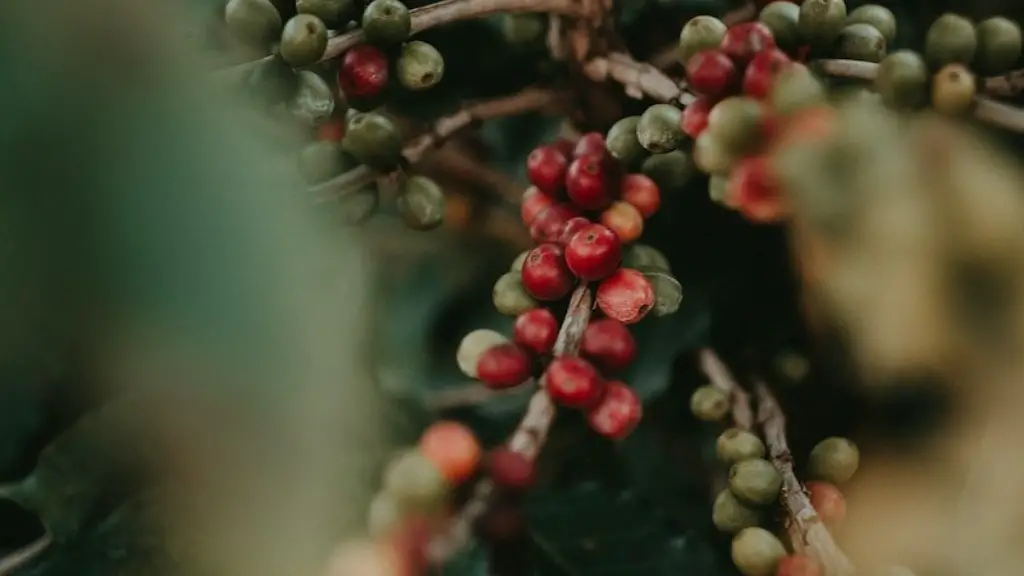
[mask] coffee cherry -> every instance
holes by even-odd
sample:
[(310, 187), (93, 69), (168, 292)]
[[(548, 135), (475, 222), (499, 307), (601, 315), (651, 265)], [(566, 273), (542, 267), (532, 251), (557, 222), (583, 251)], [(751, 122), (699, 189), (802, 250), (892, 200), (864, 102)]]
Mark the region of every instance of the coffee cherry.
[(585, 360), (577, 357), (556, 357), (548, 366), (544, 375), (543, 384), (548, 394), (555, 403), (568, 407), (587, 410), (592, 408), (600, 402), (605, 392), (605, 383), (595, 367)]
[(635, 269), (644, 268), (652, 268), (662, 270), (666, 272), (671, 272), (671, 266), (667, 257), (660, 251), (652, 246), (644, 244), (637, 243), (631, 245), (624, 250), (622, 267)]
[(859, 451), (856, 445), (848, 439), (837, 437), (830, 437), (818, 443), (812, 450), (809, 456), (807, 468), (810, 476), (815, 479), (837, 484), (842, 484), (849, 480), (856, 471), (859, 465)]
[(846, 25), (841, 32), (836, 42), (836, 56), (841, 58), (871, 62), (879, 62), (885, 57), (887, 48), (886, 40), (879, 30), (869, 24), (860, 23)]
[(519, 492), (525, 491), (532, 487), (535, 481), (535, 465), (533, 460), (521, 453), (502, 447), (490, 451), (486, 460), (486, 466), (489, 474), (495, 483), (503, 489)]
[(637, 125), (639, 121), (639, 116), (628, 116), (617, 121), (608, 131), (606, 139), (606, 146), (608, 153), (625, 167), (636, 167), (647, 157), (648, 152), (640, 143), (637, 137)]
[(681, 126), (684, 133), (692, 138), (696, 138), (707, 128), (707, 119), (710, 111), (716, 102), (714, 99), (703, 96), (698, 96), (692, 103), (683, 109)]
[(565, 247), (565, 262), (569, 269), (579, 278), (585, 281), (595, 281), (606, 277), (619, 267), (622, 255), (621, 242), (613, 231), (600, 224), (591, 224), (575, 234)]
[(444, 221), (445, 211), (445, 197), (440, 187), (434, 180), (422, 175), (416, 175), (408, 178), (403, 185), (396, 206), (399, 214), (405, 224), (412, 229), (422, 231), (432, 230), (442, 225)]
[(316, 16), (305, 14), (300, 14), (291, 18), (284, 26), (279, 46), (279, 51), (282, 58), (291, 65), (295, 67), (307, 66), (321, 60), (327, 45), (327, 29), (324, 23)]
[(311, 185), (320, 183), (339, 175), (349, 168), (339, 144), (327, 141), (318, 141), (306, 145), (299, 153), (297, 165), (299, 174), (305, 183)]
[(598, 405), (589, 411), (586, 416), (588, 422), (592, 429), (608, 439), (620, 440), (628, 436), (636, 427), (642, 418), (642, 403), (634, 391), (623, 382), (613, 381), (607, 383), (604, 396)]
[(734, 464), (746, 460), (763, 458), (766, 452), (765, 445), (757, 435), (749, 431), (736, 428), (729, 428), (720, 435), (716, 442), (716, 453), (719, 460), (727, 464)]
[(769, 97), (776, 76), (791, 65), (791, 60), (784, 52), (775, 48), (769, 48), (756, 54), (748, 65), (744, 74), (743, 85), (743, 92), (752, 98), (763, 99)]
[(766, 141), (771, 127), (769, 110), (765, 104), (752, 98), (736, 96), (727, 98), (716, 104), (709, 113), (707, 131), (715, 137), (730, 155), (743, 155), (759, 149)]
[(465, 335), (461, 341), (456, 353), (456, 358), (460, 371), (468, 377), (477, 379), (477, 365), (481, 356), (488, 350), (496, 346), (506, 343), (510, 340), (503, 335), (493, 330), (485, 329), (477, 329)]
[(822, 104), (826, 99), (826, 91), (824, 86), (805, 66), (794, 63), (786, 69), (780, 72), (773, 83), (769, 99), (769, 103), (776, 114), (782, 116), (790, 116), (802, 110)]
[(705, 385), (696, 389), (692, 395), (690, 401), (690, 407), (691, 411), (698, 419), (708, 422), (716, 422), (722, 420), (729, 412), (731, 408), (731, 401), (730, 397), (727, 393), (716, 387), (711, 385)]
[(567, 225), (570, 220), (581, 215), (579, 209), (568, 203), (559, 203), (545, 210), (536, 216), (530, 228), (530, 235), (537, 244), (560, 241)]
[(333, 142), (338, 143), (343, 139), (345, 130), (345, 122), (341, 119), (334, 119), (324, 122), (317, 130), (316, 139), (319, 141)]
[(847, 14), (845, 0), (804, 0), (801, 5), (798, 21), (798, 29), (803, 40), (814, 49), (826, 49), (831, 47), (845, 25)]
[(588, 155), (602, 155), (607, 153), (606, 145), (604, 135), (598, 132), (591, 132), (582, 135), (573, 149), (572, 154), (573, 158)]
[(391, 534), (397, 529), (404, 519), (404, 514), (393, 497), (388, 492), (380, 492), (374, 496), (370, 503), (367, 515), (367, 526), (369, 534), (377, 539)]
[(771, 31), (766, 25), (758, 21), (753, 21), (736, 24), (729, 28), (722, 41), (720, 49), (741, 66), (750, 62), (755, 55), (763, 50), (777, 47)]
[(600, 216), (600, 222), (615, 233), (623, 244), (632, 243), (642, 235), (644, 223), (643, 216), (635, 206), (623, 201), (615, 201)]
[(675, 313), (681, 304), (683, 296), (681, 284), (673, 277), (669, 271), (656, 267), (646, 267), (639, 269), (651, 284), (654, 291), (655, 300), (651, 312), (656, 317), (660, 317)]
[(510, 266), (510, 272), (516, 272), (521, 274), (522, 266), (529, 254), (531, 250), (524, 250), (515, 258)]
[(976, 28), (978, 39), (977, 50), (974, 60), (974, 67), (984, 74), (997, 74), (1009, 70), (1021, 56), (1022, 48), (1022, 33), (1020, 25), (1009, 19), (1002, 17), (993, 17), (980, 22)]
[(935, 69), (951, 63), (969, 64), (973, 61), (977, 48), (978, 41), (977, 33), (973, 24), (969, 19), (959, 15), (947, 13), (935, 20), (929, 28), (925, 40), (924, 54), (929, 65)]
[(729, 196), (728, 180), (729, 178), (728, 174), (711, 174), (709, 179), (708, 188), (709, 197), (715, 202), (732, 209), (736, 205)]
[(661, 200), (660, 191), (657, 184), (649, 177), (643, 174), (628, 174), (622, 180), (620, 187), (620, 195), (621, 199), (637, 208), (644, 218), (649, 218), (655, 214), (660, 206)]
[[(394, 553), (400, 563), (399, 571), (395, 576), (425, 573), (429, 567), (427, 550), (431, 537), (436, 533), (438, 526), (437, 515), (427, 516), (421, 514), (405, 518), (404, 520), (390, 536), (385, 543)], [(351, 574), (372, 574), (368, 572), (354, 572)]]
[(557, 196), (564, 186), (568, 165), (568, 159), (555, 146), (545, 145), (534, 149), (527, 158), (527, 176), (532, 184), (542, 192), (552, 197)]
[(690, 88), (697, 94), (711, 98), (719, 98), (729, 92), (735, 83), (737, 74), (736, 64), (721, 50), (708, 50), (696, 54), (686, 62), (686, 78)]
[(900, 50), (890, 54), (880, 63), (874, 82), (874, 87), (885, 105), (898, 110), (915, 109), (925, 105), (928, 97), (927, 88), (930, 80), (928, 68), (922, 57), (915, 52), (907, 50)]
[(566, 265), (562, 247), (553, 243), (547, 243), (534, 248), (523, 264), (522, 275), (523, 285), (528, 293), (539, 300), (546, 301), (557, 300), (567, 295), (575, 283), (575, 278)]
[(793, 554), (782, 559), (778, 565), (775, 576), (821, 576), (821, 570), (819, 564), (811, 558), (803, 555)]
[(667, 104), (655, 104), (646, 109), (641, 116), (637, 125), (637, 136), (640, 143), (644, 148), (653, 153), (666, 153), (678, 149), (682, 144), (685, 138), (682, 128), (682, 111), (674, 106)]
[(623, 371), (636, 359), (636, 344), (634, 338), (625, 325), (618, 321), (610, 318), (602, 318), (589, 323), (584, 331), (580, 347), (580, 354), (585, 357), (607, 374), (612, 374)]
[(492, 389), (505, 389), (517, 386), (525, 382), (530, 378), (532, 371), (532, 361), (525, 349), (514, 343), (505, 343), (493, 347), (484, 352), (480, 357), (476, 368), (477, 378)]
[(732, 466), (729, 473), (729, 488), (740, 500), (755, 505), (767, 505), (773, 503), (778, 497), (782, 482), (781, 475), (772, 463), (762, 459), (758, 458), (741, 461)]
[(649, 177), (657, 184), (660, 192), (681, 191), (690, 181), (696, 172), (694, 164), (689, 154), (681, 149), (667, 153), (650, 155), (641, 165), (641, 172)]
[(847, 18), (846, 24), (866, 24), (871, 26), (881, 33), (887, 45), (892, 45), (896, 38), (897, 30), (897, 22), (893, 13), (887, 8), (883, 6), (875, 4), (867, 4), (858, 7), (851, 12)]
[(801, 40), (798, 29), (799, 5), (785, 0), (778, 0), (766, 4), (759, 13), (758, 20), (770, 30), (778, 48), (791, 53), (799, 47)]
[[(288, 104), (288, 110), (291, 115), (305, 125), (311, 127), (318, 127), (329, 121), (335, 109), (335, 100), (334, 91), (320, 75), (307, 70), (297, 72), (297, 85), (296, 90)], [(329, 139), (322, 137), (318, 134), (318, 139), (324, 140)], [(342, 136), (338, 136), (334, 141), (340, 140)]]
[(781, 182), (768, 157), (763, 154), (746, 158), (737, 164), (730, 177), (728, 195), (735, 206), (745, 217), (754, 222), (765, 223), (778, 222), (788, 215), (788, 206), (782, 193)]
[(696, 167), (705, 173), (713, 175), (724, 175), (728, 174), (735, 160), (735, 155), (728, 150), (721, 139), (714, 134), (705, 130), (694, 142), (693, 151), (693, 159)]
[(513, 337), (516, 343), (542, 357), (550, 353), (556, 341), (559, 329), (558, 321), (550, 310), (543, 308), (538, 308), (524, 313), (517, 317), (513, 330)]
[(654, 293), (650, 282), (640, 271), (629, 269), (620, 268), (599, 284), (596, 293), (597, 306), (605, 316), (626, 324), (633, 324), (643, 319), (650, 311), (654, 303)]
[(492, 300), (496, 309), (500, 314), (508, 316), (517, 316), (525, 312), (539, 307), (537, 300), (528, 293), (523, 284), (521, 270), (517, 271), (511, 271), (501, 276), (495, 284), (492, 291)]
[(440, 421), (429, 426), (421, 436), (418, 446), (421, 453), (434, 463), (451, 486), (463, 483), (475, 474), (481, 461), (482, 449), (476, 435), (465, 425), (452, 421)]
[(569, 220), (565, 225), (558, 242), (561, 246), (567, 246), (569, 243), (579, 232), (593, 224), (588, 218), (582, 217), (576, 217)]
[(379, 46), (386, 47), (396, 46), (408, 39), (411, 31), (411, 16), (407, 7), (400, 0), (374, 0), (366, 7), (362, 17), (362, 31), (369, 42)]
[(294, 96), (298, 86), (298, 76), (291, 66), (286, 63), (279, 55), (274, 55), (268, 59), (259, 61), (245, 79), (244, 84), (247, 93), (252, 94), (258, 103), (271, 107), (283, 104)]
[(579, 156), (572, 161), (565, 176), (565, 184), (568, 196), (576, 206), (584, 210), (601, 210), (609, 204), (612, 198), (612, 193), (617, 183), (618, 175), (613, 164), (605, 154), (599, 155), (587, 155)]
[(335, 30), (341, 29), (351, 21), (358, 11), (353, 0), (296, 0), (296, 11), (300, 14), (311, 14), (322, 20), (327, 27)]
[(282, 19), (280, 13), (269, 0), (228, 0), (224, 10), (225, 24), (235, 37), (256, 47), (264, 47), (277, 38), (282, 28)]
[(362, 44), (349, 49), (344, 55), (338, 70), (337, 80), (339, 87), (346, 97), (350, 99), (372, 99), (382, 94), (389, 82), (389, 63), (386, 55), (376, 47), (368, 44)]
[(846, 515), (846, 506), (845, 499), (841, 491), (835, 485), (825, 482), (813, 481), (806, 484), (810, 501), (818, 515), (826, 524), (834, 525), (842, 522)]
[(692, 18), (685, 24), (680, 33), (678, 53), (679, 61), (685, 65), (694, 55), (703, 51), (719, 48), (729, 28), (720, 20), (711, 16), (702, 15)]
[(744, 576), (773, 576), (780, 562), (786, 555), (785, 548), (779, 539), (770, 532), (760, 527), (748, 527), (740, 531), (734, 538), (731, 545), (731, 556), (734, 564)]
[(524, 193), (522, 199), (520, 209), (522, 221), (528, 228), (536, 220), (537, 216), (547, 209), (555, 204), (555, 201), (549, 196), (540, 192), (540, 190), (534, 186), (530, 186)]
[(360, 189), (345, 195), (336, 200), (336, 209), (334, 213), (342, 225), (353, 226), (363, 223), (377, 212), (380, 201), (380, 194), (376, 184), (370, 184)]
[(422, 41), (410, 41), (403, 45), (396, 64), (397, 77), (400, 84), (407, 89), (415, 91), (425, 90), (435, 86), (443, 79), (445, 68), (444, 58), (434, 46)]
[(972, 105), (976, 91), (976, 79), (969, 69), (961, 64), (950, 64), (945, 66), (936, 73), (932, 82), (932, 107), (939, 112), (951, 115), (959, 115), (969, 110)]
[(734, 534), (746, 528), (759, 525), (762, 520), (762, 514), (760, 510), (748, 506), (737, 499), (729, 489), (724, 489), (715, 498), (712, 509), (712, 519), (716, 528), (725, 533)]
[(418, 450), (406, 450), (389, 463), (384, 473), (383, 486), (386, 493), (395, 500), (400, 510), (412, 512), (433, 512), (443, 505), (448, 495), (448, 488), (445, 480), (437, 466)]

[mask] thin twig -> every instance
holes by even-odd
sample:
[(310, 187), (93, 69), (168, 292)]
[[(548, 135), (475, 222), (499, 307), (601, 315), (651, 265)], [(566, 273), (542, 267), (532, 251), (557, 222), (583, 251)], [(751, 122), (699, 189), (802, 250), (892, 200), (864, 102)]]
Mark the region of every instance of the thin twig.
[(0, 559), (0, 576), (9, 576), (25, 566), (36, 558), (48, 548), (52, 543), (52, 535), (46, 534), (23, 548), (12, 553)]
[[(754, 19), (758, 14), (756, 5), (752, 2), (748, 2), (743, 5), (725, 13), (720, 19), (727, 27)], [(678, 54), (678, 49), (676, 45), (672, 45), (657, 53), (651, 60), (651, 64), (657, 68), (663, 70), (671, 67), (679, 63)]]
[(684, 90), (684, 84), (671, 78), (650, 64), (637, 61), (627, 54), (621, 53), (613, 53), (603, 57), (594, 58), (585, 63), (583, 69), (588, 78), (597, 82), (603, 82), (610, 79), (622, 84), (627, 95), (633, 98), (640, 99), (645, 97), (664, 103), (678, 103), (685, 106), (691, 103), (695, 98)]
[[(434, 538), (427, 547), (427, 554), (433, 564), (442, 563), (463, 547), (471, 537), (474, 524), (486, 511), (496, 487), (490, 479), (484, 479), (478, 482), (471, 497), (445, 531)], [(534, 394), (522, 419), (507, 443), (508, 448), (534, 460), (543, 447), (556, 414), (556, 408), (542, 385)], [(556, 356), (571, 356), (577, 354), (584, 330), (589, 321), (593, 305), (592, 293), (586, 284), (582, 284), (574, 291), (553, 351)]]
[(725, 364), (711, 348), (702, 348), (700, 352), (700, 359), (701, 369), (708, 378), (711, 384), (730, 395), (732, 407), (732, 417), (735, 427), (745, 430), (752, 430), (755, 422), (749, 395), (737, 382)]
[(1024, 69), (1017, 69), (998, 76), (983, 79), (983, 91), (987, 94), (994, 97), (1005, 98), (1015, 97), (1024, 94)]
[(793, 465), (793, 458), (788, 445), (785, 428), (785, 416), (780, 405), (764, 382), (757, 379), (754, 384), (758, 402), (758, 420), (763, 429), (765, 441), (771, 460), (782, 476), (783, 482), (780, 499), (786, 515), (785, 524), (796, 552), (809, 556), (818, 562), (825, 576), (851, 576), (855, 571), (854, 566), (838, 546), (814, 509), (804, 488), (796, 477)]

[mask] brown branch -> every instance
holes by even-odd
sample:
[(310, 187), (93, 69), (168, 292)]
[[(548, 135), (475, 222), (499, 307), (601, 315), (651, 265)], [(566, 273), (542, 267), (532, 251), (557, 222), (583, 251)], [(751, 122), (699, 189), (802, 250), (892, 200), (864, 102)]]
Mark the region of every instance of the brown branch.
[(795, 551), (813, 558), (821, 566), (824, 576), (852, 576), (855, 571), (854, 566), (838, 546), (814, 509), (804, 488), (796, 476), (793, 465), (793, 458), (788, 445), (785, 428), (785, 416), (780, 405), (764, 382), (755, 380), (754, 386), (758, 401), (758, 420), (763, 429), (765, 441), (771, 460), (783, 478), (780, 500), (786, 515), (785, 524)]
[(685, 106), (693, 101), (693, 96), (684, 90), (684, 85), (668, 76), (650, 64), (636, 61), (629, 55), (622, 53), (613, 53), (603, 57), (594, 58), (585, 63), (583, 69), (588, 78), (597, 82), (603, 82), (610, 79), (622, 84), (627, 95), (635, 99), (648, 98), (665, 103), (678, 103)]
[(701, 369), (708, 378), (712, 385), (726, 393), (731, 397), (733, 423), (738, 428), (745, 430), (753, 430), (755, 422), (749, 395), (737, 382), (725, 364), (711, 348), (702, 348), (700, 352), (700, 359)]
[(1014, 97), (1024, 94), (1024, 69), (1018, 69), (996, 76), (983, 79), (983, 92), (994, 97), (1007, 98)]
[(0, 576), (9, 576), (22, 568), (35, 559), (51, 545), (53, 539), (48, 533), (28, 545), (0, 559)]
[[(754, 19), (758, 14), (758, 10), (754, 2), (748, 2), (743, 5), (727, 12), (720, 18), (722, 22), (728, 26), (748, 21)], [(651, 64), (657, 68), (663, 70), (671, 67), (679, 63), (678, 58), (678, 49), (676, 45), (672, 45), (658, 53), (651, 59)]]
[[(474, 524), (486, 511), (497, 486), (489, 479), (484, 479), (478, 482), (471, 497), (453, 520), (446, 531), (436, 536), (428, 545), (427, 554), (432, 563), (438, 564), (442, 563), (463, 547), (471, 537)], [(534, 460), (543, 447), (556, 414), (556, 407), (541, 385), (530, 401), (524, 416), (508, 441), (508, 448)], [(591, 291), (586, 284), (582, 284), (574, 291), (553, 351), (556, 356), (571, 356), (577, 354), (584, 330), (589, 321), (593, 304)]]

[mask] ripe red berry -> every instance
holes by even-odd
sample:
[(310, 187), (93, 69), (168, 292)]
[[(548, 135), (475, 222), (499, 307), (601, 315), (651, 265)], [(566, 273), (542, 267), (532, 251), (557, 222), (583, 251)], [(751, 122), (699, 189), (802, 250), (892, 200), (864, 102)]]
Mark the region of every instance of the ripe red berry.
[(568, 164), (568, 160), (557, 147), (550, 145), (536, 147), (527, 157), (527, 175), (531, 183), (537, 187), (543, 193), (553, 197), (557, 196), (564, 186)]
[(721, 50), (740, 65), (745, 65), (758, 53), (765, 49), (774, 48), (776, 45), (772, 31), (763, 23), (757, 20), (735, 24), (728, 29), (721, 43)]
[(610, 374), (622, 371), (628, 367), (635, 359), (637, 350), (635, 340), (627, 327), (622, 323), (611, 318), (602, 318), (589, 323), (585, 330), (581, 340), (580, 353), (596, 365), (604, 372)]
[(659, 210), (661, 200), (659, 187), (651, 178), (644, 174), (637, 173), (626, 175), (623, 179), (620, 186), (620, 193), (621, 199), (637, 208), (644, 218), (649, 218)]
[(813, 481), (806, 484), (811, 503), (820, 518), (827, 524), (835, 524), (840, 522), (846, 517), (846, 506), (845, 499), (841, 491), (835, 485), (825, 482)]
[(442, 473), (451, 484), (458, 485), (470, 478), (476, 471), (481, 459), (482, 451), (480, 444), (475, 435), (469, 428), (459, 422), (449, 421), (441, 421), (433, 424), (424, 431), (420, 438), (418, 448)]
[(524, 192), (521, 203), (521, 216), (523, 223), (527, 226), (531, 226), (539, 214), (555, 204), (555, 201), (550, 197), (542, 193), (534, 186), (531, 186)]
[(490, 388), (495, 389), (503, 389), (513, 387), (526, 382), (531, 376), (532, 361), (526, 350), (512, 342), (495, 346), (483, 353), (478, 361), (477, 368), (478, 379)]
[(346, 97), (356, 99), (368, 99), (378, 96), (386, 87), (389, 80), (389, 64), (387, 56), (380, 49), (368, 44), (360, 44), (348, 50), (343, 57), (337, 74), (338, 86)]
[(623, 201), (617, 201), (600, 214), (600, 222), (614, 232), (623, 244), (628, 244), (634, 242), (642, 235), (644, 224), (643, 216), (637, 207)]
[(577, 142), (573, 151), (573, 156), (578, 157), (586, 155), (603, 155), (607, 154), (605, 139), (604, 135), (598, 132), (591, 132), (582, 135)]
[(436, 532), (437, 527), (433, 521), (420, 515), (416, 515), (405, 519), (388, 538), (386, 546), (390, 547), (395, 556), (394, 560), (400, 574), (421, 574), (429, 568), (427, 549), (432, 534)]
[(333, 118), (319, 127), (317, 131), (316, 139), (322, 141), (339, 142), (343, 139), (345, 131), (345, 123), (343, 119), (337, 118)]
[(533, 221), (530, 226), (530, 233), (533, 240), (537, 243), (558, 242), (561, 238), (568, 222), (572, 219), (581, 215), (579, 209), (568, 203), (561, 203), (551, 206), (534, 217)]
[(725, 95), (734, 86), (737, 72), (735, 63), (723, 52), (719, 50), (707, 50), (699, 53), (691, 57), (686, 64), (686, 77), (690, 88), (697, 94), (711, 98), (717, 98)]
[(505, 489), (517, 491), (525, 491), (533, 485), (535, 478), (535, 470), (534, 461), (521, 453), (503, 447), (492, 450), (487, 456), (486, 465), (488, 471), (495, 483)]
[(763, 99), (769, 97), (776, 75), (791, 65), (792, 61), (786, 53), (776, 48), (769, 48), (756, 54), (748, 65), (744, 74), (743, 85), (744, 93), (754, 98)]
[(542, 356), (550, 353), (557, 338), (559, 327), (557, 320), (551, 311), (545, 308), (535, 308), (518, 316), (514, 324), (513, 337), (515, 342), (536, 354)]
[(591, 224), (574, 235), (565, 248), (565, 260), (568, 267), (577, 277), (586, 281), (594, 281), (606, 277), (620, 266), (622, 258), (622, 252), (621, 243), (617, 235), (610, 229), (600, 224)]
[(788, 213), (788, 207), (781, 189), (781, 183), (768, 157), (761, 155), (744, 158), (734, 169), (730, 176), (727, 186), (727, 193), (732, 204), (749, 220), (760, 223), (769, 223), (781, 221)]
[(708, 117), (711, 110), (717, 102), (715, 99), (703, 96), (698, 96), (694, 101), (683, 109), (682, 120), (682, 128), (683, 132), (695, 140), (705, 130), (708, 124)]
[(650, 281), (639, 271), (625, 268), (621, 268), (601, 282), (596, 291), (597, 306), (607, 317), (617, 320), (625, 324), (632, 324), (640, 321), (650, 310), (654, 303), (654, 292)]
[(554, 402), (567, 407), (581, 409), (589, 409), (597, 405), (603, 397), (605, 390), (605, 383), (595, 367), (587, 361), (577, 357), (566, 357), (557, 357), (549, 364), (544, 376), (544, 385), (549, 395)]
[(592, 429), (604, 436), (616, 440), (624, 438), (633, 431), (642, 418), (642, 403), (633, 390), (624, 383), (617, 381), (607, 383), (605, 395), (599, 404), (587, 414), (587, 419)]
[(559, 244), (566, 246), (578, 232), (591, 225), (592, 223), (588, 218), (582, 217), (576, 217), (569, 220), (566, 224), (559, 239)]
[(522, 274), (523, 285), (527, 292), (539, 300), (548, 301), (557, 300), (568, 294), (575, 282), (575, 277), (566, 265), (562, 247), (553, 243), (545, 243), (531, 250), (523, 263)]
[(560, 138), (550, 144), (560, 151), (567, 158), (572, 158), (574, 155), (574, 150), (577, 144), (568, 139)]
[(577, 157), (569, 166), (565, 180), (567, 194), (574, 204), (584, 210), (599, 210), (605, 207), (611, 202), (616, 179), (615, 168), (609, 156), (592, 154)]
[(821, 576), (821, 571), (817, 562), (811, 558), (803, 555), (794, 554), (784, 557), (779, 563), (776, 570), (775, 576)]

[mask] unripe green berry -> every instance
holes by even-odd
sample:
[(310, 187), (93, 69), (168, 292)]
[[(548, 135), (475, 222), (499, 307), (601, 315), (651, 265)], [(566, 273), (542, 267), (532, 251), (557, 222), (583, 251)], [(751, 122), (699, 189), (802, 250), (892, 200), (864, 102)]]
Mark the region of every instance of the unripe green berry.
[(666, 256), (656, 248), (646, 244), (638, 243), (634, 243), (624, 248), (622, 258), (622, 267), (627, 268), (635, 269), (643, 267), (656, 268), (667, 272), (671, 272), (670, 264)]
[(501, 276), (495, 284), (492, 293), (493, 304), (498, 312), (507, 316), (517, 316), (527, 311), (538, 307), (539, 303), (528, 293), (522, 283), (521, 272), (510, 272)]
[(339, 175), (349, 167), (346, 162), (340, 146), (336, 142), (322, 141), (316, 141), (307, 145), (299, 152), (298, 161), (298, 172), (303, 181), (309, 185), (318, 184)]
[(309, 14), (298, 14), (290, 19), (285, 25), (280, 39), (279, 50), (282, 58), (291, 65), (295, 67), (302, 67), (315, 63), (321, 59), (327, 46), (327, 29), (324, 23), (317, 17)]
[(334, 92), (326, 81), (317, 74), (311, 71), (304, 70), (298, 72), (298, 87), (288, 106), (290, 113), (308, 127), (316, 127), (329, 120), (335, 110), (335, 101)]
[(471, 378), (477, 378), (477, 366), (482, 355), (493, 347), (510, 342), (506, 336), (496, 331), (488, 329), (477, 329), (465, 335), (461, 341), (456, 353), (457, 364), (461, 372)]
[(725, 99), (715, 105), (709, 113), (706, 132), (712, 134), (730, 156), (741, 156), (758, 148), (763, 144), (766, 134), (764, 127), (766, 112), (765, 106), (760, 102), (749, 97), (733, 96)]
[(994, 17), (985, 20), (978, 24), (977, 29), (978, 43), (974, 61), (976, 67), (982, 74), (997, 74), (1009, 70), (1021, 56), (1022, 48), (1022, 33), (1020, 25), (1013, 21), (1004, 17)]
[(870, 25), (880, 32), (885, 39), (887, 45), (891, 45), (895, 41), (897, 32), (897, 22), (894, 14), (887, 8), (883, 6), (875, 4), (867, 4), (854, 9), (849, 15), (847, 19), (847, 25), (861, 23)]
[(914, 109), (921, 107), (927, 102), (930, 76), (928, 68), (922, 57), (914, 51), (902, 50), (890, 54), (880, 63), (874, 83), (875, 89), (886, 106), (897, 110)]
[(644, 160), (641, 167), (641, 172), (651, 178), (658, 186), (663, 195), (672, 191), (682, 190), (689, 183), (696, 171), (691, 157), (682, 150), (676, 150), (668, 153), (651, 155)]
[(279, 38), (283, 23), (279, 12), (269, 0), (229, 0), (225, 6), (225, 22), (229, 30), (238, 38), (255, 46), (264, 46)]
[(749, 527), (743, 529), (733, 538), (731, 548), (731, 556), (735, 565), (744, 576), (773, 576), (780, 562), (786, 555), (785, 547), (779, 539), (770, 532), (760, 527)]
[(693, 414), (700, 420), (711, 422), (718, 421), (725, 417), (731, 407), (730, 397), (727, 393), (716, 387), (711, 385), (705, 385), (696, 389), (691, 397), (690, 407)]
[(348, 129), (342, 142), (344, 150), (348, 152), (359, 162), (377, 170), (388, 170), (397, 166), (401, 158), (403, 141), (400, 131), (391, 119), (384, 115), (374, 112), (370, 112), (356, 115), (348, 124)]
[(415, 230), (424, 231), (435, 229), (443, 223), (445, 212), (445, 199), (442, 189), (434, 180), (422, 175), (416, 175), (408, 178), (405, 182), (397, 201), (397, 208), (400, 216), (408, 227)]
[(694, 142), (693, 149), (693, 159), (697, 168), (708, 174), (727, 174), (731, 169), (736, 157), (728, 151), (719, 138), (706, 129)]
[(510, 272), (516, 272), (521, 273), (524, 263), (526, 259), (529, 255), (532, 250), (531, 248), (520, 253), (513, 261), (510, 267)]
[(296, 0), (296, 9), (299, 14), (310, 14), (319, 18), (328, 27), (335, 30), (340, 30), (354, 18), (358, 11), (355, 0)]
[(375, 538), (384, 537), (392, 533), (401, 523), (404, 518), (402, 511), (393, 497), (385, 492), (380, 492), (372, 499), (368, 511), (367, 517), (368, 533)]
[(342, 196), (337, 200), (338, 206), (337, 215), (343, 225), (353, 226), (363, 223), (376, 213), (380, 203), (380, 193), (376, 184), (370, 184), (360, 189)]
[(686, 23), (680, 33), (678, 53), (680, 62), (685, 65), (692, 56), (702, 51), (718, 48), (727, 32), (727, 26), (720, 20), (712, 16), (702, 15), (693, 18)]
[(800, 10), (799, 5), (787, 0), (776, 0), (764, 6), (757, 19), (771, 30), (777, 46), (782, 50), (790, 51), (799, 47), (801, 40), (798, 23)]
[(734, 464), (746, 460), (763, 458), (765, 454), (765, 445), (757, 435), (749, 431), (736, 428), (729, 428), (720, 435), (716, 442), (716, 453), (719, 460), (727, 464)]
[(384, 47), (396, 46), (407, 40), (411, 32), (411, 16), (407, 7), (400, 0), (373, 0), (366, 8), (362, 17), (362, 29), (367, 41), (373, 44)]
[(762, 519), (762, 511), (749, 507), (738, 500), (729, 489), (724, 489), (716, 496), (712, 509), (712, 520), (717, 529), (725, 533), (734, 534), (746, 528), (759, 525)]
[(636, 130), (639, 143), (648, 151), (657, 154), (670, 152), (679, 148), (685, 140), (685, 135), (682, 131), (681, 124), (681, 110), (669, 104), (654, 104), (642, 113), (637, 124)]
[(244, 81), (247, 92), (254, 95), (261, 102), (269, 106), (274, 106), (287, 102), (294, 96), (298, 86), (298, 76), (292, 67), (285, 62), (278, 54), (268, 59), (260, 61), (253, 68)]
[(629, 169), (638, 166), (648, 155), (648, 151), (638, 142), (637, 127), (640, 120), (640, 116), (628, 116), (617, 121), (609, 130), (605, 139), (607, 151)]
[(836, 48), (836, 55), (840, 58), (879, 63), (885, 56), (887, 43), (882, 33), (870, 24), (856, 23), (844, 27), (837, 41)]
[(789, 116), (801, 110), (823, 103), (826, 99), (827, 93), (824, 86), (806, 67), (794, 66), (782, 71), (776, 78), (773, 84), (769, 99), (770, 104), (777, 114), (784, 116)]
[(729, 174), (711, 174), (708, 183), (708, 190), (709, 196), (714, 202), (725, 205), (728, 186)]
[(977, 33), (973, 24), (969, 19), (959, 15), (947, 13), (935, 20), (929, 28), (926, 35), (924, 52), (928, 64), (934, 69), (953, 63), (970, 64), (974, 58), (978, 44)]
[(448, 494), (448, 487), (442, 474), (432, 461), (417, 450), (407, 450), (391, 461), (385, 470), (383, 484), (384, 490), (394, 501), (399, 510), (413, 512), (428, 512), (435, 511), (444, 504)]
[(731, 467), (729, 474), (729, 487), (733, 494), (742, 501), (756, 505), (767, 505), (776, 501), (782, 484), (782, 476), (772, 463), (760, 458), (756, 458), (738, 462)]
[(845, 0), (804, 0), (800, 7), (800, 12), (798, 22), (798, 29), (803, 40), (813, 48), (824, 49), (831, 47), (845, 25), (847, 16)]
[(811, 478), (838, 485), (846, 482), (854, 475), (859, 465), (859, 450), (853, 442), (845, 438), (837, 437), (830, 437), (818, 443), (812, 450), (809, 456), (807, 470)]
[(444, 58), (436, 48), (426, 42), (418, 41), (412, 41), (405, 44), (402, 48), (401, 53), (396, 64), (397, 76), (401, 85), (410, 90), (418, 91), (428, 89), (436, 85), (442, 80), (445, 69)]
[(969, 110), (973, 103), (977, 87), (975, 77), (967, 67), (961, 64), (950, 64), (937, 71), (932, 80), (932, 106), (937, 112), (953, 115), (962, 114)]

